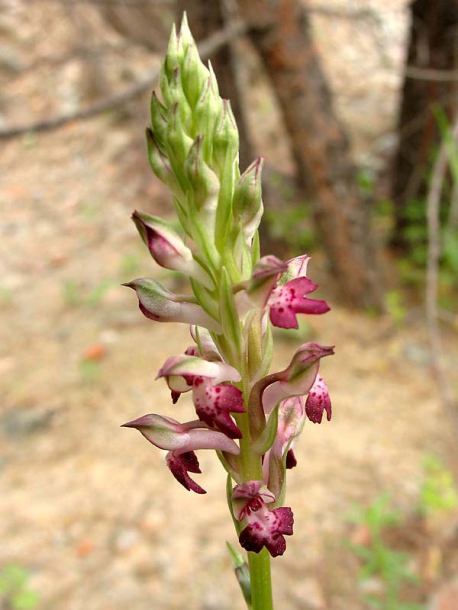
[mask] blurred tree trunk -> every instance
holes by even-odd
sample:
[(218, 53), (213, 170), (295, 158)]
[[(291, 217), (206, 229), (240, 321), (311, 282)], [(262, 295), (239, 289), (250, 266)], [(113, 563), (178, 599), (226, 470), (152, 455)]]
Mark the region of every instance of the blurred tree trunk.
[(426, 78), (422, 78), (421, 70), (440, 71), (457, 69), (458, 61), (458, 2), (447, 0), (416, 0), (410, 4), (411, 16), (410, 36), (407, 51), (405, 72), (398, 125), (399, 143), (392, 170), (392, 196), (395, 206), (395, 227), (392, 244), (407, 252), (412, 243), (408, 238), (408, 230), (425, 214), (420, 212), (411, 219), (412, 214), (406, 213), (406, 205), (411, 202), (424, 199), (427, 191), (428, 172), (431, 162), (431, 155), (438, 145), (440, 134), (434, 114), (434, 106), (440, 106), (451, 120), (457, 108), (458, 80), (440, 80), (441, 74), (437, 73), (437, 80), (431, 80), (431, 74), (424, 73)]
[(240, 12), (250, 23), (250, 37), (260, 54), (280, 105), (289, 136), (301, 186), (312, 207), (315, 222), (344, 300), (351, 306), (382, 309), (382, 291), (376, 261), (376, 252), (370, 232), (369, 209), (358, 197), (355, 168), (351, 160), (346, 136), (333, 108), (331, 93), (313, 41), (309, 19), (299, 0), (279, 0), (274, 3), (264, 0), (250, 0), (250, 2), (239, 1)]
[[(232, 45), (226, 45), (211, 56), (211, 63), (217, 76), (220, 95), (224, 98), (230, 100), (232, 109), (236, 120), (240, 135), (240, 166), (242, 173), (254, 159), (253, 147), (251, 143), (238, 84), (239, 80), (236, 73), (237, 68), (236, 64), (237, 58)], [(226, 17), (222, 0), (214, 0), (210, 2), (203, 0), (194, 0), (190, 2), (179, 0), (178, 5), (178, 23), (180, 22), (182, 14), (186, 11), (190, 28), (196, 41), (199, 42), (223, 28), (226, 23)]]

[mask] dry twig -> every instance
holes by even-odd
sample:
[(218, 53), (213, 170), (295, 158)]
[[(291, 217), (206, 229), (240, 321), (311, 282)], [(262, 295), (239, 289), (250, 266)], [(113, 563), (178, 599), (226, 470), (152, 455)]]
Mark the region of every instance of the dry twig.
[[(86, 120), (100, 113), (117, 107), (135, 98), (153, 87), (157, 81), (160, 70), (157, 68), (145, 77), (126, 90), (120, 93), (94, 103), (82, 109), (45, 120), (24, 125), (20, 125), (0, 130), (0, 139), (9, 139), (32, 132), (42, 132), (54, 130), (70, 122)], [(202, 59), (207, 59), (210, 55), (236, 37), (246, 32), (247, 26), (244, 22), (239, 22), (221, 30), (199, 43), (198, 48)]]

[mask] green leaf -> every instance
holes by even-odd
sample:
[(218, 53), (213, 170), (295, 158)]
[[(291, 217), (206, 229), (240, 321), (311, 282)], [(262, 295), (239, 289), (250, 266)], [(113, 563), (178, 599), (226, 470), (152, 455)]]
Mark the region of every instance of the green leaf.
[(251, 607), (252, 598), (251, 593), (251, 586), (249, 569), (242, 555), (235, 550), (229, 542), (226, 542), (227, 547), (231, 556), (232, 561), (236, 577), (240, 586), (243, 595), (249, 610)]

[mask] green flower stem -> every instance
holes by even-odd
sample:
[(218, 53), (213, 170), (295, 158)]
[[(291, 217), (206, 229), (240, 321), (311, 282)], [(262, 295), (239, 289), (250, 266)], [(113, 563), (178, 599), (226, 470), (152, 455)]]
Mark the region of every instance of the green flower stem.
[[(250, 576), (252, 603), (250, 610), (273, 610), (273, 605), (270, 562), (270, 556), (267, 549), (263, 548), (259, 554), (248, 551), (248, 560)], [(237, 423), (242, 431), (243, 436), (240, 442), (243, 473), (245, 481), (262, 479), (262, 466), (261, 457), (252, 450), (249, 428), (249, 423), (247, 414), (236, 416)]]
[[(248, 561), (250, 576), (252, 602), (249, 610), (273, 610), (273, 604), (270, 563), (270, 555), (266, 548), (259, 553), (248, 552)], [(242, 434), (240, 441), (241, 454), (243, 475), (244, 481), (257, 480), (262, 480), (262, 463), (261, 456), (252, 450), (248, 413), (237, 415), (234, 416)], [(242, 373), (243, 383), (244, 404), (248, 405), (249, 387), (250, 389), (249, 376), (245, 366), (241, 366), (240, 369)], [(246, 362), (245, 358), (242, 356), (239, 362)]]
[(251, 610), (273, 610), (273, 604), (271, 578), (270, 563), (270, 555), (265, 547), (259, 554), (249, 552), (248, 557), (250, 576), (252, 601)]

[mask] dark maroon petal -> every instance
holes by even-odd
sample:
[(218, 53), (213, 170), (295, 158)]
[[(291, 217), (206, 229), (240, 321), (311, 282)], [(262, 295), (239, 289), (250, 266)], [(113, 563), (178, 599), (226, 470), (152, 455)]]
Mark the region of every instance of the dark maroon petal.
[(291, 469), (297, 466), (297, 460), (294, 453), (292, 449), (291, 449), (287, 451), (286, 462), (286, 467), (287, 469)]
[(141, 312), (146, 317), (154, 321), (161, 321), (161, 317), (157, 315), (150, 311), (139, 301), (139, 308)]
[(241, 533), (239, 539), (240, 544), (245, 550), (257, 553), (265, 546), (271, 555), (275, 557), (283, 554), (286, 549), (286, 542), (283, 535), (292, 535), (294, 520), (292, 510), (288, 507), (281, 507), (271, 511), (265, 510), (260, 512), (259, 517), (255, 512), (249, 517), (250, 521), (246, 528)]
[(240, 544), (245, 550), (257, 553), (261, 551), (265, 543), (265, 540), (262, 535), (262, 529), (261, 525), (257, 522), (249, 525), (240, 533), (239, 540)]
[(174, 477), (188, 490), (193, 491), (199, 494), (206, 494), (205, 490), (189, 477), (188, 472), (197, 473), (201, 473), (197, 457), (193, 451), (178, 454), (173, 451), (167, 454), (166, 459), (167, 464)]
[(271, 511), (275, 516), (277, 520), (278, 531), (285, 535), (292, 535), (293, 533), (294, 517), (291, 508), (287, 507), (280, 507)]

